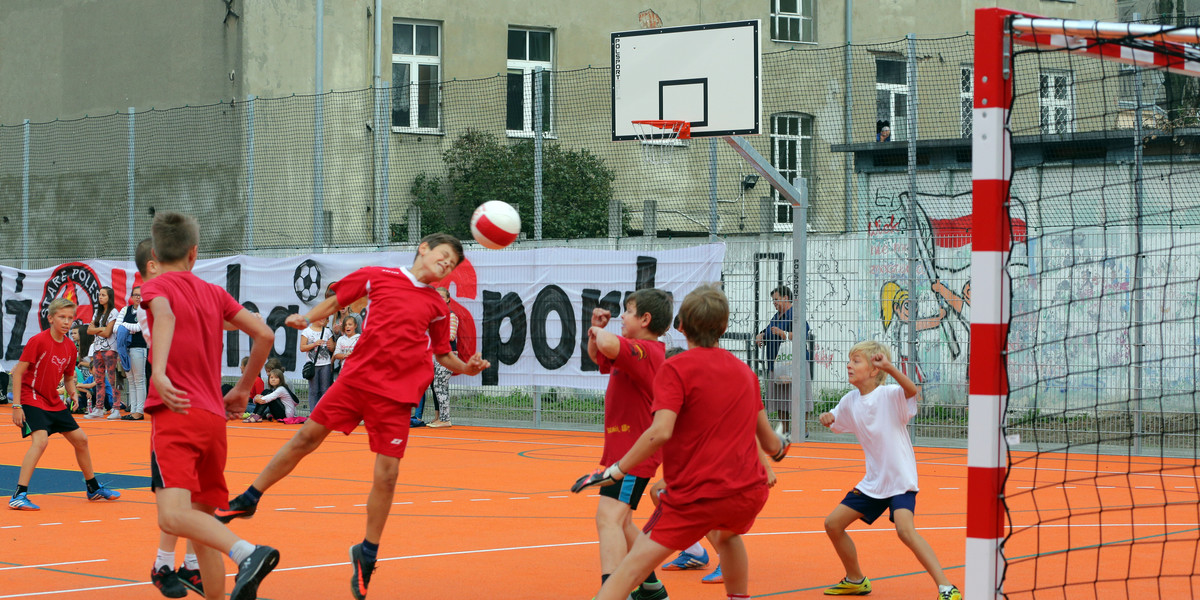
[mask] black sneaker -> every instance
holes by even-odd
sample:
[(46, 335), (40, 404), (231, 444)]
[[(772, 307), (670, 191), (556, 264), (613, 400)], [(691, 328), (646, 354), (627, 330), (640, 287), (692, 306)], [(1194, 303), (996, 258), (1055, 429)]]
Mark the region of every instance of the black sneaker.
[(185, 588), (204, 596), (204, 591), (200, 571), (187, 568), (185, 564), (177, 570), (177, 577)]
[(255, 600), (257, 596), (257, 589), (262, 580), (277, 566), (280, 556), (278, 550), (268, 546), (257, 546), (251, 555), (240, 564), (233, 589), (230, 595), (230, 600)]
[(168, 566), (164, 565), (155, 571), (152, 567), (151, 580), (153, 584), (160, 592), (164, 596), (168, 598), (184, 598), (187, 594), (187, 590), (175, 572)]
[(628, 596), (634, 600), (670, 600), (664, 585), (660, 584), (655, 590), (648, 590), (643, 582)]
[(349, 549), (352, 565), (354, 570), (351, 582), (351, 588), (353, 597), (357, 600), (365, 600), (369, 583), (376, 566), (375, 561), (369, 562), (363, 558), (361, 544), (355, 544)]
[(237, 518), (249, 518), (253, 516), (257, 509), (257, 503), (247, 500), (244, 493), (230, 500), (229, 509), (216, 509), (214, 513), (215, 517), (221, 522), (226, 524)]

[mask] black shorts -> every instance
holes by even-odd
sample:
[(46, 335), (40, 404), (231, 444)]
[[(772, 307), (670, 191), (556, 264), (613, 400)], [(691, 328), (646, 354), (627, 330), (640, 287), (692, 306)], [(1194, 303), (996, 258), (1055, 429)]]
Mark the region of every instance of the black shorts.
[(49, 435), (56, 433), (66, 433), (80, 428), (67, 409), (55, 411), (47, 411), (40, 408), (27, 405), (21, 405), (25, 416), (25, 423), (21, 428), (22, 437), (29, 437), (35, 430), (44, 430)]
[(605, 486), (599, 488), (601, 496), (612, 498), (628, 505), (632, 510), (636, 510), (643, 495), (645, 489), (649, 482), (649, 478), (643, 478), (632, 475), (626, 475), (621, 481)]
[(915, 514), (915, 499), (918, 492), (912, 491), (882, 499), (873, 498), (854, 488), (840, 503), (864, 515), (861, 520), (868, 524), (873, 523), (884, 511), (890, 509), (889, 520), (894, 521), (894, 512), (899, 509), (907, 509)]

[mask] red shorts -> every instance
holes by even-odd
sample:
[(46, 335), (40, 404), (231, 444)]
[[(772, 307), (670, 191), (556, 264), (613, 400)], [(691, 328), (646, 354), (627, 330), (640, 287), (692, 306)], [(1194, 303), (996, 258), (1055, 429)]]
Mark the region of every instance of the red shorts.
[(390, 397), (359, 389), (347, 384), (345, 379), (338, 379), (325, 393), (309, 417), (319, 425), (349, 435), (361, 422), (365, 423), (370, 449), (377, 454), (402, 459), (407, 444), (413, 403), (401, 403)]
[(660, 504), (643, 529), (653, 541), (672, 549), (682, 551), (701, 539), (710, 530), (727, 530), (740, 535), (748, 532), (768, 499), (768, 489), (765, 483), (729, 497), (700, 499), (676, 505), (671, 501), (669, 490), (660, 496)]
[(175, 413), (163, 407), (150, 411), (151, 421), (151, 489), (178, 488), (189, 490), (193, 494), (190, 501), (224, 509), (228, 508), (229, 493), (224, 476), (227, 452), (226, 420), (211, 412), (193, 407), (186, 415)]

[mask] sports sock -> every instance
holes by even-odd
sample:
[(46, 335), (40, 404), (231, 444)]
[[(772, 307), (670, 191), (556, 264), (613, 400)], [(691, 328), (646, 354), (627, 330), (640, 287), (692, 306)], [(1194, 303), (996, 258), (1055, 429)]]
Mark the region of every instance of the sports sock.
[(199, 570), (199, 566), (197, 558), (195, 554), (185, 554), (183, 565), (185, 567), (192, 570)]
[(97, 481), (95, 477), (94, 477), (85, 481), (87, 488), (88, 493), (95, 493), (100, 487), (100, 485)]
[(372, 543), (365, 539), (364, 539), (361, 545), (362, 554), (365, 561), (372, 563), (376, 561), (379, 547), (378, 544)]
[(949, 592), (954, 589), (955, 589), (955, 586), (951, 585), (947, 585), (943, 586), (939, 585), (938, 588), (939, 593)]
[(864, 577), (857, 580), (851, 580), (848, 576), (844, 578), (846, 582), (854, 584), (859, 584), (863, 583), (864, 580), (865, 582), (865, 575)]
[(705, 552), (703, 548), (699, 542), (694, 543), (683, 552), (696, 556), (702, 556)]
[(250, 557), (256, 547), (256, 546), (244, 540), (238, 540), (232, 547), (229, 553), (229, 555), (239, 567), (243, 561)]
[(653, 571), (651, 572), (641, 585), (643, 589), (650, 591), (654, 591), (664, 586), (658, 579)]
[(161, 549), (158, 549), (155, 563), (154, 564), (154, 570), (157, 571), (165, 566), (172, 570), (175, 570), (175, 555), (174, 551), (165, 551)]
[(749, 600), (750, 596), (742, 594), (730, 594), (727, 596), (728, 600)]
[(601, 581), (603, 587), (604, 584), (610, 576), (610, 574), (602, 574), (601, 577)]
[(16, 490), (13, 495), (14, 498), (21, 493), (28, 493), (28, 486), (18, 484)]
[(243, 495), (256, 504), (261, 499), (263, 492), (258, 490), (252, 485), (246, 489)]

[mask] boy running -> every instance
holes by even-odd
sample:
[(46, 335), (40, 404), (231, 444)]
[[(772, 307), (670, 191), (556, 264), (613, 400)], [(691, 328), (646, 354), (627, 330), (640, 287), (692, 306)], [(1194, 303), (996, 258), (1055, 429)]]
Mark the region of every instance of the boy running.
[[(825, 595), (864, 595), (871, 592), (871, 584), (860, 569), (855, 546), (845, 529), (857, 519), (871, 525), (885, 510), (890, 510), (890, 517), (900, 538), (930, 574), (938, 586), (938, 600), (961, 600), (961, 593), (946, 577), (931, 547), (916, 530), (914, 523), (915, 501), (918, 490), (916, 461), (906, 425), (916, 413), (919, 388), (891, 362), (890, 349), (876, 341), (868, 339), (851, 347), (847, 369), (849, 383), (856, 388), (847, 393), (831, 411), (819, 415), (820, 423), (836, 433), (854, 433), (863, 446), (866, 462), (866, 475), (825, 520), (825, 528), (846, 571), (845, 577), (836, 585), (824, 591)], [(889, 374), (900, 385), (882, 385)]]
[[(599, 367), (600, 373), (611, 374), (605, 396), (605, 443), (600, 464), (610, 465), (625, 455), (651, 423), (652, 390), (655, 374), (665, 359), (665, 345), (657, 340), (671, 324), (671, 299), (665, 292), (655, 289), (642, 289), (631, 294), (625, 301), (625, 311), (621, 314), (622, 330), (620, 336), (604, 330), (612, 316), (608, 310), (597, 308), (593, 311), (587, 349), (589, 356)], [(602, 487), (596, 513), (596, 521), (599, 539), (602, 585), (617, 567), (637, 538), (639, 530), (633, 525), (632, 513), (637, 507), (650, 478), (654, 476), (662, 459), (661, 451), (632, 468), (620, 484)], [(634, 600), (665, 600), (669, 595), (652, 570), (649, 575), (629, 596)]]
[(75, 386), (75, 366), (78, 350), (67, 336), (76, 312), (76, 304), (69, 299), (57, 298), (50, 303), (47, 313), (50, 328), (35, 335), (29, 340), (12, 372), (13, 388), (12, 421), (21, 431), (23, 437), (31, 437), (31, 445), (21, 464), (16, 490), (9, 502), (10, 509), (35, 511), (41, 508), (28, 499), (28, 486), (37, 463), (47, 448), (49, 435), (60, 433), (74, 447), (76, 460), (84, 476), (88, 500), (116, 500), (121, 494), (105, 487), (96, 480), (86, 434), (81, 430), (58, 393), (59, 381), (63, 382), (68, 397), (74, 398), (77, 393)]
[[(191, 272), (198, 256), (199, 228), (196, 219), (175, 212), (158, 212), (152, 224), (153, 247), (159, 274), (143, 286), (142, 306), (147, 310), (151, 341), (152, 385), (145, 408), (151, 416), (151, 486), (155, 493), (161, 532), (193, 540), (206, 598), (217, 600), (224, 597), (224, 572), (220, 554), (225, 552), (239, 566), (230, 600), (254, 600), (260, 582), (279, 562), (279, 551), (267, 546), (256, 546), (237, 537), (227, 527), (211, 517), (215, 507), (227, 506), (228, 493), (223, 473), (227, 452), (225, 422), (244, 412), (254, 373), (263, 366), (273, 341), (272, 331), (218, 286), (203, 281)], [(251, 337), (250, 366), (224, 399), (220, 393), (220, 360), (223, 353), (223, 323), (227, 321)]]
[(596, 600), (621, 600), (648, 573), (675, 550), (684, 550), (711, 530), (718, 530), (712, 540), (722, 563), (725, 588), (730, 599), (747, 600), (749, 562), (740, 534), (748, 532), (768, 497), (767, 474), (759, 458), (759, 445), (777, 461), (784, 459), (788, 446), (787, 439), (772, 431), (765, 412), (757, 376), (740, 360), (716, 344), (728, 326), (728, 300), (717, 287), (704, 285), (689, 293), (679, 309), (689, 350), (665, 361), (654, 380), (653, 422), (626, 454), (608, 468), (580, 478), (572, 488), (575, 493), (591, 485), (611, 485), (625, 478), (625, 468), (633, 469), (662, 448), (664, 477), (668, 491), (661, 495), (659, 506), (619, 566), (601, 588)]
[(465, 363), (451, 352), (449, 340), (449, 307), (431, 284), (447, 277), (464, 257), (461, 242), (448, 234), (434, 233), (422, 239), (411, 268), (363, 267), (331, 285), (335, 293), (302, 315), (291, 314), (285, 324), (301, 330), (366, 296), (370, 302), (370, 314), (354, 352), (355, 360), (346, 362), (340, 375), (294, 437), (282, 447), (248, 489), (230, 502), (228, 510), (218, 510), (217, 517), (223, 522), (253, 516), (263, 493), (293, 470), (302, 459), (315, 450), (333, 430), (349, 435), (361, 422), (365, 422), (370, 448), (376, 455), (373, 486), (368, 496), (366, 532), (363, 541), (350, 547), (353, 570), (350, 589), (357, 600), (365, 598), (378, 555), (378, 548), (394, 495), (400, 461), (407, 446), (411, 411), (434, 378), (431, 356), (453, 372), (474, 375), (491, 366), (478, 352)]

